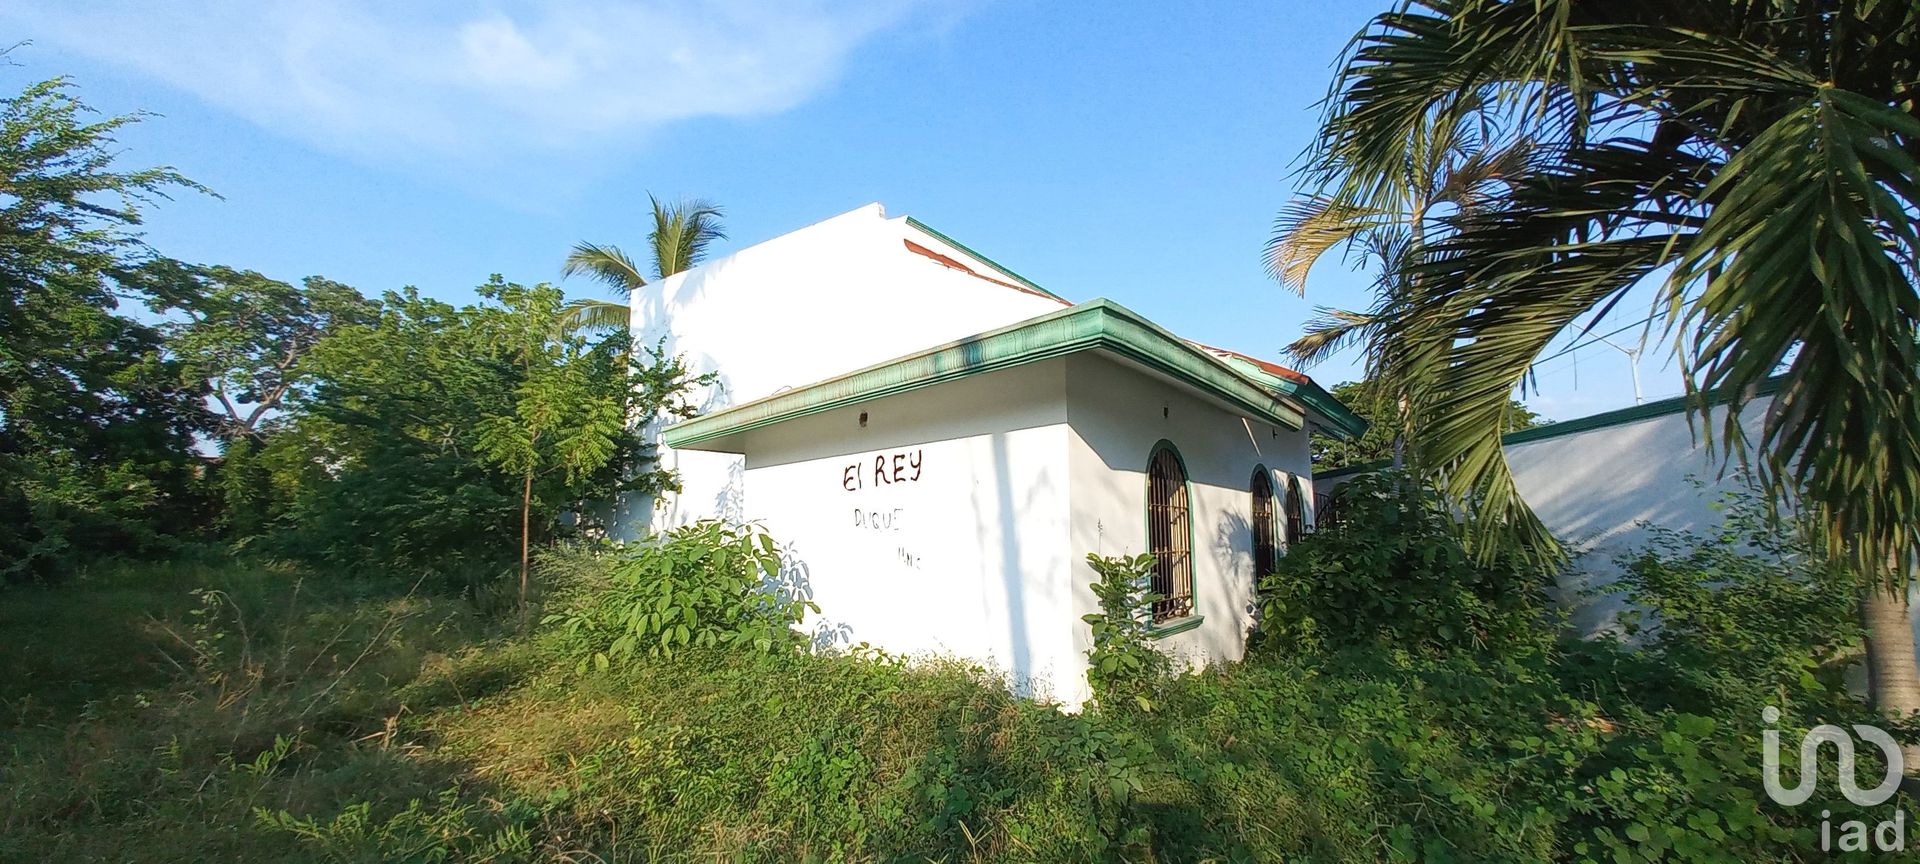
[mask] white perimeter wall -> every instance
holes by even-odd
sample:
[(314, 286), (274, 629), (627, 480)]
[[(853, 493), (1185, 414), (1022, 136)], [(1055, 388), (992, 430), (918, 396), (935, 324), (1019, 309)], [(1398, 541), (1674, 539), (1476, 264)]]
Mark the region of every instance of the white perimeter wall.
[[(1555, 600), (1570, 613), (1570, 625), (1581, 635), (1590, 636), (1612, 627), (1623, 605), (1617, 595), (1594, 596), (1593, 591), (1615, 582), (1621, 570), (1615, 560), (1647, 544), (1649, 524), (1705, 536), (1719, 529), (1724, 519), (1715, 506), (1724, 492), (1739, 488), (1732, 478), (1721, 478), (1719, 468), (1689, 425), (1687, 412), (1680, 412), (1507, 446), (1505, 452), (1521, 495), (1551, 531), (1578, 555), (1559, 582)], [(1757, 434), (1767, 404), (1756, 402), (1748, 405), (1741, 418), (1750, 435)], [(1716, 436), (1722, 416), (1717, 408), (1712, 422)]]
[[(694, 374), (718, 372), (718, 383), (695, 394), (694, 402), (704, 414), (1064, 308), (1060, 301), (989, 281), (907, 250), (907, 240), (963, 263), (982, 275), (1009, 282), (981, 261), (908, 225), (904, 216), (888, 219), (880, 205), (872, 204), (756, 245), (636, 291), (631, 298), (636, 344), (650, 348), (664, 337), (666, 353), (683, 356)], [(660, 447), (662, 465), (679, 473), (683, 491), (656, 502), (644, 499), (626, 502), (619, 520), (627, 537), (708, 517), (736, 519), (742, 515), (739, 456)]]
[[(1123, 362), (1092, 353), (1068, 356), (1067, 401), (1072, 434), (1068, 442), (1071, 483), (1071, 584), (1073, 591), (1074, 653), (1081, 658), (1090, 645), (1090, 632), (1079, 616), (1099, 610), (1089, 585), (1096, 577), (1084, 558), (1089, 552), (1111, 557), (1147, 552), (1146, 471), (1153, 448), (1163, 438), (1173, 443), (1184, 461), (1189, 479), (1196, 610), (1205, 619), (1200, 627), (1161, 638), (1158, 646), (1190, 665), (1242, 658), (1254, 611), (1250, 484), (1257, 466), (1265, 466), (1275, 483), (1277, 520), (1289, 475), (1299, 477), (1309, 525), (1313, 495), (1306, 433), (1251, 421)], [(1070, 701), (1079, 702), (1088, 695), (1083, 674)]]
[[(1579, 555), (1560, 580), (1555, 599), (1570, 613), (1570, 624), (1580, 635), (1592, 635), (1612, 627), (1623, 604), (1617, 595), (1593, 596), (1593, 590), (1612, 584), (1621, 572), (1615, 560), (1647, 545), (1650, 525), (1706, 536), (1722, 527), (1723, 516), (1715, 506), (1726, 492), (1741, 488), (1736, 478), (1723, 475), (1683, 411), (1642, 420), (1507, 446), (1505, 451), (1520, 493), (1544, 523)], [(1757, 435), (1769, 403), (1757, 402), (1747, 405), (1740, 418), (1750, 436)], [(1724, 409), (1715, 408), (1711, 429), (1718, 436)]]
[(764, 524), (786, 546), (791, 567), (823, 611), (806, 625), (819, 643), (873, 645), (891, 652), (953, 654), (1008, 671), (1021, 692), (1073, 701), (1074, 681), (1084, 681), (1084, 658), (1075, 652), (1078, 616), (1068, 582), (1068, 483), (1064, 361), (1055, 360), (993, 372), (790, 421), (746, 434), (745, 515)]

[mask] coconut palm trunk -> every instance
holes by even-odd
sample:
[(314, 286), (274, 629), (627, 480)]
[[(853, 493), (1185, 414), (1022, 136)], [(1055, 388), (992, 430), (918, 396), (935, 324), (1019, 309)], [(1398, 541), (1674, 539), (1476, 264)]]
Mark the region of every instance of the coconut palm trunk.
[[(1907, 717), (1920, 713), (1920, 668), (1915, 664), (1916, 650), (1908, 591), (1877, 583), (1864, 587), (1860, 604), (1861, 618), (1866, 630), (1866, 664), (1870, 691), (1880, 712), (1895, 717)], [(1920, 773), (1920, 745), (1908, 744), (1902, 747), (1909, 774)]]

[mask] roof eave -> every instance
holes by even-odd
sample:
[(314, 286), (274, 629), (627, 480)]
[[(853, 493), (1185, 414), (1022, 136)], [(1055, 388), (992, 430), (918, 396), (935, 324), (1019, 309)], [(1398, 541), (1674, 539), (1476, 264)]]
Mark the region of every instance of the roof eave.
[(967, 377), (1089, 350), (1106, 350), (1209, 395), (1260, 420), (1295, 429), (1304, 428), (1308, 417), (1268, 387), (1118, 304), (1102, 298), (849, 373), (678, 423), (663, 430), (663, 441), (672, 448), (695, 449), (700, 444), (790, 420)]

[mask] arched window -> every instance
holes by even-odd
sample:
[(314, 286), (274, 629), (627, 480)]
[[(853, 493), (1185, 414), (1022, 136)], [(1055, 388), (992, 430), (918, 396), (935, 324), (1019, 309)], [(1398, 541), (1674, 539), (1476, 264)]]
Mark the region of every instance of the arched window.
[(1284, 509), (1286, 525), (1285, 542), (1290, 545), (1304, 537), (1304, 519), (1301, 487), (1297, 477), (1288, 477), (1287, 488)]
[(1156, 623), (1181, 618), (1191, 614), (1193, 606), (1189, 491), (1186, 473), (1179, 455), (1169, 442), (1161, 442), (1153, 452), (1148, 469), (1148, 551), (1156, 558), (1152, 590), (1162, 598), (1153, 604), (1153, 619)]
[(1256, 468), (1251, 481), (1250, 491), (1252, 497), (1251, 524), (1254, 576), (1256, 580), (1272, 572), (1275, 559), (1275, 494), (1269, 471), (1262, 466)]

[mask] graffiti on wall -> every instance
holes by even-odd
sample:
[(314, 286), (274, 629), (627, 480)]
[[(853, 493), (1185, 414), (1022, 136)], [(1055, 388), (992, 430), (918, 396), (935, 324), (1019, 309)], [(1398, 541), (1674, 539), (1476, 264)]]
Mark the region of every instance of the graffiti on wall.
[[(887, 489), (899, 484), (919, 483), (924, 473), (924, 450), (917, 449), (909, 451), (886, 452), (864, 457), (844, 467), (841, 477), (841, 487), (849, 493)], [(903, 530), (907, 520), (907, 508), (896, 506), (865, 506), (852, 508), (853, 525), (857, 530), (893, 534)], [(900, 564), (911, 569), (922, 569), (922, 559), (903, 544), (894, 549)]]
[(869, 461), (864, 459), (846, 466), (842, 474), (842, 488), (849, 492), (856, 492), (868, 488), (878, 488), (900, 483), (918, 482), (922, 478), (923, 460), (923, 450), (917, 450), (878, 454)]

